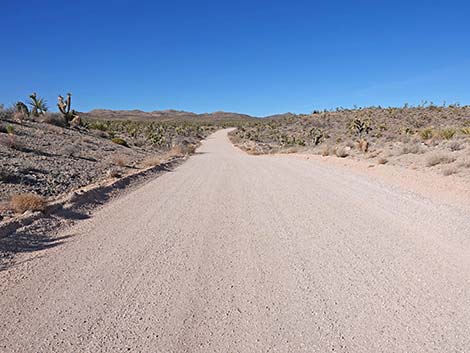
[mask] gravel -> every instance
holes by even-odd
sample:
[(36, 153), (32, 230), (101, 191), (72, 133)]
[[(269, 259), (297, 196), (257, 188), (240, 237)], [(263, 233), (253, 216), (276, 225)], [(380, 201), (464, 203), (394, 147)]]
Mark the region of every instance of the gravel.
[(91, 217), (60, 233), (41, 250), (30, 249), (17, 256), (15, 266), (0, 272), (0, 351), (5, 352), (157, 352), (465, 352), (470, 350), (470, 247), (468, 214), (456, 206), (441, 204), (336, 167), (323, 165), (318, 162), (278, 156), (249, 156), (231, 146), (224, 130), (210, 137), (193, 157), (177, 169), (110, 203)]

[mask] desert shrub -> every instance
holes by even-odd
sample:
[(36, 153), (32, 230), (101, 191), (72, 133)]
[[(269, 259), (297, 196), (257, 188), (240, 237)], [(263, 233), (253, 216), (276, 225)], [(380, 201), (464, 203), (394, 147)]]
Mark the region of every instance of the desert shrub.
[(92, 130), (91, 132), (90, 130), (90, 135), (97, 137), (102, 138), (108, 139), (109, 137), (108, 133), (104, 131), (98, 130)]
[(3, 104), (0, 110), (0, 120), (9, 121), (11, 120), (14, 112), (12, 109), (4, 109)]
[(407, 127), (403, 129), (403, 133), (406, 135), (413, 135), (415, 134), (415, 130), (413, 128)]
[(10, 179), (10, 174), (5, 168), (1, 167), (0, 168), (0, 181), (3, 182), (8, 182)]
[(466, 135), (470, 135), (470, 127), (465, 127), (461, 129), (461, 132)]
[(42, 122), (52, 125), (60, 127), (66, 127), (67, 125), (66, 121), (58, 114), (56, 113), (45, 113)]
[(461, 143), (457, 142), (458, 141), (454, 141), (447, 144), (448, 148), (452, 151), (458, 151), (463, 149), (464, 148)]
[(120, 167), (125, 167), (129, 165), (129, 160), (127, 156), (115, 155), (117, 156), (113, 156), (112, 161), (112, 163)]
[(127, 142), (123, 139), (118, 137), (114, 137), (110, 140), (114, 143), (122, 146), (128, 147), (128, 146)]
[(363, 139), (360, 139), (358, 143), (358, 148), (361, 152), (366, 153), (368, 151), (369, 147), (369, 142), (367, 140)]
[(399, 154), (417, 154), (421, 152), (421, 149), (419, 145), (415, 143), (410, 143), (402, 146)]
[(448, 128), (439, 131), (439, 136), (447, 140), (448, 140), (452, 139), (455, 135), (456, 134), (456, 130), (452, 128)]
[(146, 167), (153, 167), (162, 164), (163, 161), (162, 160), (161, 156), (147, 156), (142, 162), (142, 164)]
[(427, 140), (432, 138), (434, 134), (432, 129), (428, 128), (420, 131), (419, 134), (422, 140)]
[(184, 143), (182, 144), (174, 145), (170, 151), (170, 155), (171, 154), (175, 156), (187, 155), (191, 154), (195, 152), (196, 146), (192, 144), (188, 143)]
[(17, 194), (12, 196), (10, 200), (10, 205), (11, 209), (18, 213), (23, 213), (27, 211), (44, 211), (47, 206), (47, 201), (41, 196), (31, 193), (26, 193), (22, 194)]
[(146, 142), (145, 139), (144, 139), (138, 138), (140, 139), (137, 139), (133, 141), (133, 145), (137, 147), (141, 147), (145, 146)]
[[(285, 148), (280, 151), (282, 153), (290, 154), (293, 153), (297, 153), (299, 152), (299, 148), (296, 146), (290, 146)], [(256, 154), (263, 154), (263, 150), (261, 149), (256, 149)], [(252, 154), (254, 154), (253, 152)]]
[(335, 148), (335, 155), (340, 158), (344, 158), (348, 156), (349, 154), (345, 146), (339, 146)]
[(90, 129), (102, 131), (107, 131), (109, 126), (108, 125), (107, 123), (100, 121), (93, 121), (89, 123), (88, 122), (87, 127)]
[(121, 171), (117, 168), (112, 168), (108, 170), (107, 173), (108, 176), (114, 178), (120, 178), (122, 175)]
[(10, 135), (14, 135), (15, 131), (14, 127), (11, 125), (7, 125), (6, 128), (6, 132)]
[(21, 150), (21, 145), (14, 134), (13, 133), (9, 133), (7, 136), (3, 135), (0, 136), (0, 145), (5, 146), (5, 147), (14, 149)]
[(455, 161), (455, 157), (451, 156), (447, 154), (440, 153), (436, 153), (427, 157), (426, 162), (426, 166), (429, 167), (435, 166), (439, 164), (447, 164), (451, 163)]
[(22, 111), (17, 111), (13, 113), (13, 119), (21, 124), (22, 124), (25, 119), (26, 119), (27, 115), (27, 114)]
[(8, 132), (6, 126), (5, 126), (2, 124), (0, 124), (0, 133), (2, 133), (7, 134)]

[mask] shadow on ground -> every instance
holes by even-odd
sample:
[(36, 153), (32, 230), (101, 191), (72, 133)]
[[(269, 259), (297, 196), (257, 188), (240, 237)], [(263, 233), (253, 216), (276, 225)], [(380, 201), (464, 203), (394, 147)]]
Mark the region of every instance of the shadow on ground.
[(30, 253), (55, 247), (62, 244), (73, 235), (69, 235), (58, 237), (52, 237), (42, 234), (31, 233), (23, 232), (16, 232), (11, 235), (0, 239), (0, 272), (16, 264), (12, 262), (12, 260), (14, 255), (24, 253)]
[[(0, 272), (24, 262), (33, 260), (33, 258), (23, 260), (15, 259), (15, 255), (25, 253), (31, 253), (56, 247), (64, 243), (71, 235), (58, 237), (52, 234), (65, 224), (70, 225), (77, 221), (90, 218), (90, 215), (94, 209), (105, 204), (113, 198), (121, 194), (122, 191), (129, 190), (132, 185), (142, 185), (135, 182), (140, 180), (142, 183), (153, 179), (163, 173), (173, 172), (174, 168), (182, 163), (183, 159), (176, 159), (167, 163), (157, 166), (146, 172), (129, 176), (116, 181), (113, 185), (100, 187), (89, 191), (85, 194), (82, 194), (72, 201), (73, 206), (67, 208), (62, 205), (54, 206), (47, 210), (43, 216), (29, 224), (11, 232), (12, 233), (0, 239)], [(41, 257), (36, 255), (34, 259)]]

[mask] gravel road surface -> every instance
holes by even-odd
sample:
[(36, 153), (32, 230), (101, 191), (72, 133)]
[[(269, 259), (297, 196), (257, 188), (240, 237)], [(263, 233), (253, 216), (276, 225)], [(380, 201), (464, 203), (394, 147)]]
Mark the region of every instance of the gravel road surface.
[(16, 265), (0, 272), (0, 352), (375, 352), (470, 352), (470, 216), (464, 209), (430, 200), (337, 167), (283, 156), (250, 156), (233, 148), (224, 129), (212, 135), (185, 164), (105, 206), (89, 218), (62, 232), (63, 244), (46, 250), (20, 255)]

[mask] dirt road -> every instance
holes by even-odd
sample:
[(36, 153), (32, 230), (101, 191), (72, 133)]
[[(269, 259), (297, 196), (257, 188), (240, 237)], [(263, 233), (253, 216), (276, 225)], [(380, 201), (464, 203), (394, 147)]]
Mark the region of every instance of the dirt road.
[(104, 207), (89, 219), (80, 222), (62, 234), (67, 239), (62, 245), (30, 255), (15, 266), (0, 272), (0, 351), (5, 352), (409, 352), (470, 352), (470, 216), (463, 209), (434, 202), (336, 167), (321, 165), (317, 162), (286, 157), (250, 156), (235, 149), (229, 142), (224, 130), (207, 139), (196, 155), (183, 165)]

